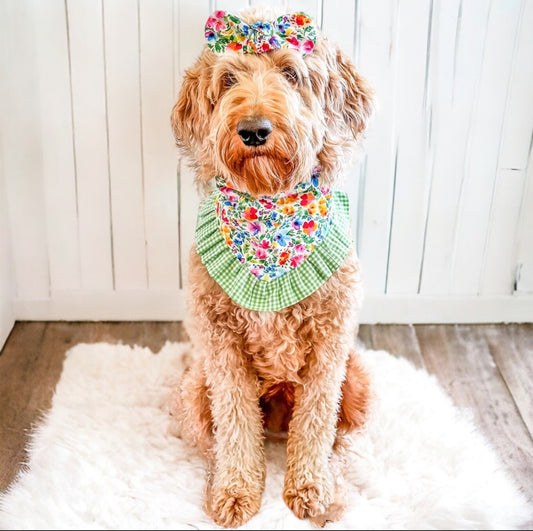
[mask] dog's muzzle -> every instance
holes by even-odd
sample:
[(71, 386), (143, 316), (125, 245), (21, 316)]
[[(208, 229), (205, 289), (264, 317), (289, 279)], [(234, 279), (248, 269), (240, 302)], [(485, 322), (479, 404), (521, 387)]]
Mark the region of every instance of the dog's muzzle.
[(256, 146), (263, 145), (273, 130), (272, 122), (268, 119), (263, 117), (253, 117), (251, 118), (246, 118), (240, 121), (237, 126), (237, 132), (243, 142), (247, 146)]

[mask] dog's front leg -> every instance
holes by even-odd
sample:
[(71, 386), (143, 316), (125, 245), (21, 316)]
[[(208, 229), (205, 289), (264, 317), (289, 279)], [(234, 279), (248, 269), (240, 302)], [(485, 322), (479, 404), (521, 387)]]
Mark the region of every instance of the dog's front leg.
[(341, 387), (345, 374), (345, 360), (334, 354), (335, 350), (327, 349), (329, 351), (313, 353), (302, 382), (296, 389), (294, 411), (289, 427), (289, 433), (287, 445), (287, 469), (283, 495), (285, 502), (298, 518), (313, 518), (324, 514), (334, 501), (335, 491), (334, 479), (330, 463), (335, 438)]
[(259, 510), (265, 479), (265, 461), (262, 422), (258, 398), (258, 382), (257, 377), (238, 348), (218, 347), (216, 354), (209, 357), (206, 367), (207, 381), (211, 403), (215, 440), (213, 456), (208, 479), (206, 502), (206, 510), (217, 524), (226, 527), (238, 527), (248, 520)]

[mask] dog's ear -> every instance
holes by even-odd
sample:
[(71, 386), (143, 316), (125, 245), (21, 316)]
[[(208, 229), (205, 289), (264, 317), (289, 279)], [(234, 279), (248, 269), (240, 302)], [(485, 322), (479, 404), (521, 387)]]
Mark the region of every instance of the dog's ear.
[(342, 117), (345, 123), (356, 139), (364, 132), (373, 113), (374, 108), (373, 99), (373, 90), (367, 81), (357, 73), (355, 66), (348, 56), (343, 53), (340, 49), (336, 48), (334, 65), (330, 72), (329, 86), (326, 90), (326, 100), (328, 107), (333, 106)]
[(212, 104), (208, 97), (210, 80), (210, 65), (206, 64), (205, 56), (201, 56), (195, 65), (186, 71), (178, 97), (171, 114), (171, 123), (178, 146), (183, 148), (193, 155), (196, 150), (208, 133), (209, 118), (212, 112)]
[(365, 79), (358, 74), (352, 61), (335, 45), (331, 43), (325, 38), (321, 38), (313, 52), (306, 57), (313, 92), (318, 99), (323, 109), (326, 127), (322, 148), (318, 155), (318, 159), (323, 169), (322, 174), (324, 182), (334, 182), (356, 146), (359, 138), (366, 128), (373, 111), (373, 90)]

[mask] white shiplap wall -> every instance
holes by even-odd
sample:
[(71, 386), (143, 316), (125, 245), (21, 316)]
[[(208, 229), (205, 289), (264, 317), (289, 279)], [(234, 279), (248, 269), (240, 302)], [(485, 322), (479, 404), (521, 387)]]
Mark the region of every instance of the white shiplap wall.
[[(174, 319), (183, 317), (188, 251), (192, 242), (198, 200), (189, 168), (178, 159), (168, 120), (184, 69), (193, 63), (203, 44), (203, 23), (213, 8), (236, 10), (250, 3), (238, 0), (4, 0), (0, 3), (1, 67), (1, 155), (8, 215), (2, 217), (2, 232), (9, 231), (15, 280), (14, 293), (1, 293), (2, 303), (13, 304), (15, 319)], [(379, 107), (365, 142), (365, 153), (346, 185), (352, 198), (354, 231), (363, 268), (367, 299), (362, 313), (365, 322), (464, 322), (533, 320), (533, 168), (532, 160), (533, 96), (533, 0), (345, 0), (341, 1), (303, 0), (290, 3), (314, 16), (326, 33), (353, 57), (360, 71), (375, 85)]]

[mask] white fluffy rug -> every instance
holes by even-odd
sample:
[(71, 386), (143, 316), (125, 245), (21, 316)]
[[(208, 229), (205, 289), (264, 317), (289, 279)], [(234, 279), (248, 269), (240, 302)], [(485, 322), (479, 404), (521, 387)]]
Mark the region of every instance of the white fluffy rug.
[[(9, 529), (216, 529), (201, 508), (205, 465), (195, 452), (170, 434), (166, 406), (171, 384), (183, 367), (184, 344), (166, 344), (157, 356), (146, 348), (99, 344), (79, 344), (69, 351), (49, 414), (33, 435), (28, 466), (1, 500), (0, 527)], [(383, 351), (367, 351), (362, 354), (372, 377), (376, 396), (373, 413), (366, 432), (355, 437), (349, 477), (348, 509), (342, 521), (328, 526), (332, 529), (513, 529), (525, 524), (529, 512), (521, 495), (501, 469), (494, 453), (463, 412), (454, 407), (432, 376)], [(309, 529), (312, 524), (296, 519), (284, 504), (281, 497), (284, 471), (284, 444), (267, 444), (267, 483), (260, 512), (246, 525), (245, 529)]]

